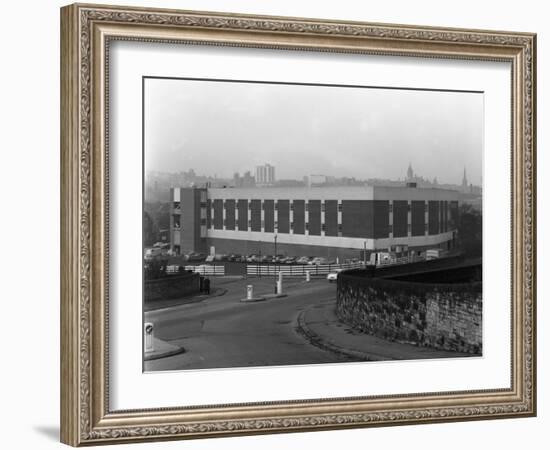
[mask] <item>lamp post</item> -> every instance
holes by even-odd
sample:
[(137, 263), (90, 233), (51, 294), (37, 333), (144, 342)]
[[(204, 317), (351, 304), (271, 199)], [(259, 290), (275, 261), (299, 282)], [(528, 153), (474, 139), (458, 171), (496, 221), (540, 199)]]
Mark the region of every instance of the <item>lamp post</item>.
[(367, 244), (365, 240), (364, 242), (364, 246), (363, 261), (365, 267), (366, 265), (366, 244)]
[(274, 237), (274, 249), (275, 267), (274, 273), (275, 281), (275, 293), (277, 293), (277, 250), (277, 235), (275, 232)]
[(261, 240), (258, 240), (259, 252), (259, 257), (257, 263), (257, 264), (259, 268), (259, 277), (261, 278), (262, 267), (261, 266), (262, 257), (261, 252)]

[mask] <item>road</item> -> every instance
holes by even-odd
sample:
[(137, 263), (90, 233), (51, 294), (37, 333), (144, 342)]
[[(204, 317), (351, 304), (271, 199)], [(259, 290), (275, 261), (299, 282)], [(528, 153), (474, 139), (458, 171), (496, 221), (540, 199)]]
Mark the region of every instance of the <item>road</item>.
[(244, 280), (213, 279), (214, 287), (223, 286), (227, 291), (224, 296), (212, 297), (198, 303), (192, 303), (144, 313), (145, 321), (155, 323), (155, 337), (185, 348), (185, 353), (165, 358), (145, 362), (145, 371), (216, 368), (308, 364), (350, 361), (346, 357), (322, 350), (310, 344), (295, 330), (297, 317), (300, 311), (327, 301), (335, 300), (335, 285), (324, 280), (315, 280), (309, 283), (302, 281), (285, 281), (285, 290), (287, 297), (270, 299), (260, 302), (245, 303), (240, 301), (246, 294), (246, 284), (254, 284), (255, 294), (273, 293), (273, 279), (256, 278)]

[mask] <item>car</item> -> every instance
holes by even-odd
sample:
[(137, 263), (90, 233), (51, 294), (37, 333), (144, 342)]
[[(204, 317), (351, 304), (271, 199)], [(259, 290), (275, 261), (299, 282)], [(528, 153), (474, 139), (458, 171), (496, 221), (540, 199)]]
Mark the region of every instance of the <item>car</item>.
[(327, 280), (331, 283), (337, 281), (338, 276), (342, 269), (336, 269), (328, 274), (327, 276)]
[(197, 262), (204, 261), (206, 257), (206, 255), (202, 253), (191, 252), (185, 255), (185, 260), (189, 262)]
[(309, 263), (310, 259), (310, 257), (306, 256), (301, 256), (303, 257), (299, 257), (296, 261), (296, 264), (300, 264), (304, 265)]
[(295, 264), (296, 262), (296, 258), (294, 257), (289, 256), (285, 258), (280, 262), (283, 262), (285, 264)]
[(327, 259), (323, 257), (314, 257), (309, 263), (309, 264), (314, 265), (324, 265), (329, 263)]
[(158, 247), (155, 247), (151, 248), (147, 248), (145, 251), (144, 259), (147, 261), (155, 259), (161, 256), (162, 254), (162, 249)]

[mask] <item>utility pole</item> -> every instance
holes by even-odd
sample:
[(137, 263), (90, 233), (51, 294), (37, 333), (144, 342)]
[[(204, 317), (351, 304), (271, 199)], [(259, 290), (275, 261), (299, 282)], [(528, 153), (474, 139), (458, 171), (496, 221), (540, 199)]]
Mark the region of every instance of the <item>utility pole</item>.
[(366, 244), (367, 244), (365, 240), (364, 243), (364, 249), (363, 258), (364, 266), (366, 266), (366, 259), (367, 261), (366, 254)]

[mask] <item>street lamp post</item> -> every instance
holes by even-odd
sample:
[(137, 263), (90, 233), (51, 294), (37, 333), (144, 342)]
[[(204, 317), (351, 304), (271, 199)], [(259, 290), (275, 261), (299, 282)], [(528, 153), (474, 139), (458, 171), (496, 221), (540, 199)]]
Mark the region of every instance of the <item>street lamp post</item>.
[(277, 293), (277, 250), (277, 235), (275, 232), (274, 237), (274, 249), (275, 267), (274, 273), (275, 281), (275, 293)]
[(367, 244), (365, 240), (364, 242), (364, 249), (363, 258), (364, 266), (366, 266), (366, 244)]

